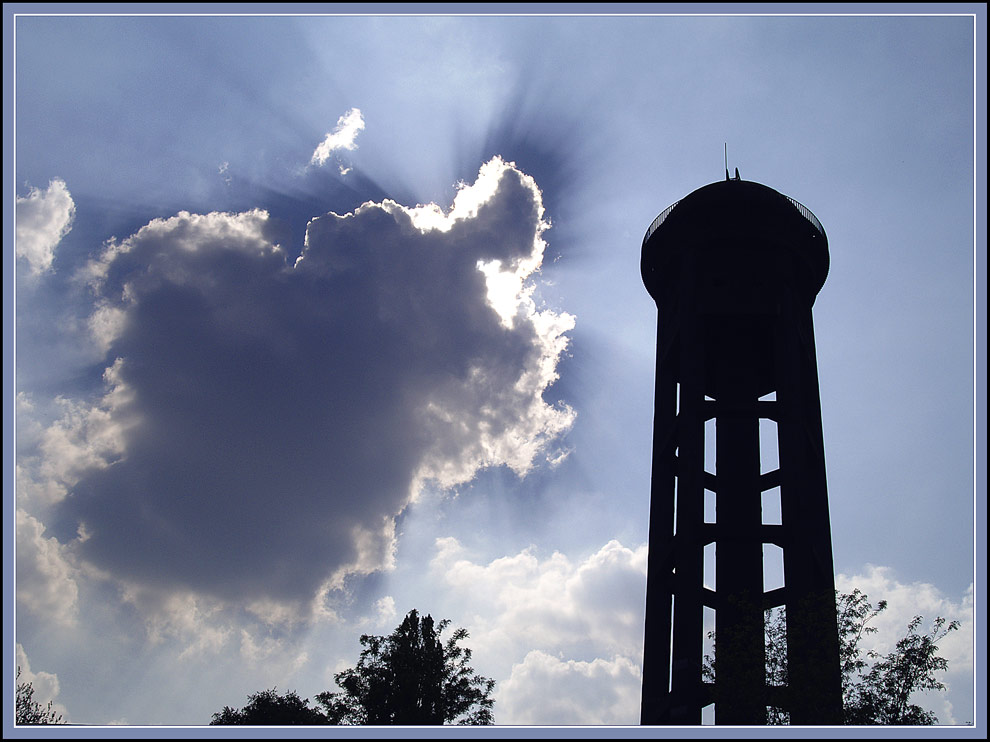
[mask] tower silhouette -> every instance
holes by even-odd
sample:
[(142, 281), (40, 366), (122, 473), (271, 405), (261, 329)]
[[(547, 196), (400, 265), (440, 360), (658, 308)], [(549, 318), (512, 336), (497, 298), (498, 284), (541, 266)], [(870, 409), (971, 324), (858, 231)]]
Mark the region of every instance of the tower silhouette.
[[(643, 239), (641, 270), (644, 282), (658, 306), (657, 368), (641, 723), (646, 724), (700, 724), (704, 706), (715, 703), (715, 724), (765, 724), (767, 705), (787, 709), (792, 724), (840, 724), (842, 706), (834, 580), (812, 306), (828, 272), (829, 256), (824, 229), (808, 208), (766, 186), (737, 178), (700, 188), (660, 213)], [(781, 605), (786, 613), (787, 686), (767, 687), (765, 669), (764, 610)], [(715, 680), (702, 680), (705, 607), (715, 612)], [(771, 544), (783, 552), (783, 587), (765, 591), (764, 555)], [(705, 587), (706, 554), (714, 563), (714, 587)], [(714, 447), (714, 466), (706, 470), (706, 433), (709, 453)], [(776, 449), (777, 467), (769, 454), (761, 464), (761, 446), (768, 454)]]

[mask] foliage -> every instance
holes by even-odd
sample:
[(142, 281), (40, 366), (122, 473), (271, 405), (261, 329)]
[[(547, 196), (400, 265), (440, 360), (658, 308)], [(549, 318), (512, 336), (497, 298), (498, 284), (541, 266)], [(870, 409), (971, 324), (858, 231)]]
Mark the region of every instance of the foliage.
[[(770, 609), (765, 612), (764, 630), (765, 640), (766, 684), (769, 686), (786, 687), (788, 680), (787, 643), (786, 638), (786, 613), (783, 607), (775, 609)], [(771, 705), (766, 708), (767, 715), (766, 724), (771, 725), (789, 724), (789, 712), (785, 709)]]
[[(844, 723), (855, 725), (932, 725), (938, 722), (936, 715), (908, 701), (915, 691), (946, 689), (934, 674), (946, 670), (949, 662), (936, 654), (939, 641), (959, 626), (958, 622), (947, 623), (943, 617), (937, 617), (929, 634), (918, 634), (923, 618), (916, 615), (908, 625), (906, 634), (891, 653), (883, 656), (872, 650), (864, 655), (860, 647), (861, 638), (878, 630), (869, 622), (887, 608), (887, 601), (879, 601), (874, 608), (863, 591), (855, 589), (849, 594), (836, 593), (836, 601)], [(787, 665), (786, 616), (784, 607), (765, 611), (766, 686), (785, 687), (788, 682)], [(787, 709), (768, 705), (766, 723), (772, 725), (790, 723)], [(704, 681), (713, 682), (715, 677), (715, 650), (704, 656), (702, 671)], [(709, 639), (715, 640), (715, 632), (709, 632)]]
[(874, 608), (865, 594), (857, 588), (847, 595), (836, 592), (837, 619), (839, 635), (841, 684), (844, 710), (850, 706), (854, 686), (867, 664), (859, 647), (860, 642), (864, 635), (877, 633), (876, 627), (868, 625), (870, 621), (887, 608), (887, 602), (881, 599)]
[[(34, 700), (34, 688), (31, 682), (18, 683), (16, 685), (16, 702), (15, 723), (27, 725), (41, 725), (64, 724), (62, 717), (53, 710), (52, 700), (45, 706)], [(15, 678), (19, 680), (22, 669), (18, 666)]]
[(929, 634), (918, 634), (918, 628), (922, 622), (922, 616), (915, 616), (908, 625), (907, 634), (898, 641), (894, 650), (883, 657), (872, 651), (868, 655), (875, 660), (869, 671), (850, 684), (848, 697), (845, 701), (845, 720), (847, 724), (918, 725), (932, 725), (938, 722), (935, 714), (911, 703), (910, 698), (915, 691), (944, 690), (946, 686), (936, 678), (935, 673), (946, 671), (948, 660), (936, 654), (939, 641), (952, 631), (958, 629), (959, 623), (955, 621), (947, 624), (943, 617), (936, 617)]
[(247, 705), (239, 710), (226, 706), (219, 712), (213, 714), (210, 725), (324, 725), (328, 723), (327, 719), (319, 710), (308, 707), (308, 699), (300, 699), (295, 691), (290, 691), (283, 696), (279, 695), (274, 687), (271, 689), (249, 695)]
[(431, 616), (420, 617), (416, 610), (411, 610), (397, 629), (388, 636), (363, 635), (360, 639), (363, 649), (355, 667), (336, 674), (334, 679), (343, 692), (323, 692), (316, 697), (332, 724), (403, 725), (439, 725), (447, 723), (486, 725), (493, 723), (491, 692), (495, 682), (479, 675), (469, 666), (472, 651), (457, 644), (469, 636), (463, 628), (456, 629), (444, 644), (439, 637), (451, 623), (446, 619), (435, 624)]
[[(867, 665), (859, 646), (864, 635), (875, 633), (877, 628), (867, 624), (888, 606), (886, 601), (879, 601), (874, 609), (866, 595), (856, 587), (851, 593), (843, 594), (836, 591), (836, 603), (842, 695), (844, 711), (849, 708), (852, 689), (859, 675)], [(770, 686), (786, 687), (788, 683), (787, 660), (786, 610), (782, 607), (766, 610), (765, 618), (766, 683)], [(789, 714), (786, 709), (776, 706), (767, 706), (767, 725), (789, 724)]]

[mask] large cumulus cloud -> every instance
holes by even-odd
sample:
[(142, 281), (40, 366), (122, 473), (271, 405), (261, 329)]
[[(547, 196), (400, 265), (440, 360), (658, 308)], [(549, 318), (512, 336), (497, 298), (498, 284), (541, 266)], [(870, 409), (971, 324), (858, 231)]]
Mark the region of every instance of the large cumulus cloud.
[[(60, 484), (68, 494), (56, 505), (55, 530), (78, 558), (128, 582), (240, 600), (306, 601), (343, 576), (389, 566), (396, 518), (426, 483), (448, 487), (469, 480), (481, 466), (507, 465), (523, 475), (542, 454), (554, 459), (553, 441), (572, 424), (571, 408), (543, 400), (574, 319), (535, 306), (530, 281), (543, 256), (545, 222), (539, 188), (513, 166), (496, 159), (484, 165), (475, 184), (462, 186), (451, 209), (368, 203), (349, 215), (326, 214), (309, 222), (303, 254), (293, 257), (278, 242), (279, 230), (266, 212), (188, 214), (153, 221), (122, 242), (111, 241), (89, 270), (96, 300), (89, 327), (107, 354), (107, 395), (92, 406), (100, 415), (103, 446), (99, 460)], [(49, 471), (68, 470), (50, 462)]]

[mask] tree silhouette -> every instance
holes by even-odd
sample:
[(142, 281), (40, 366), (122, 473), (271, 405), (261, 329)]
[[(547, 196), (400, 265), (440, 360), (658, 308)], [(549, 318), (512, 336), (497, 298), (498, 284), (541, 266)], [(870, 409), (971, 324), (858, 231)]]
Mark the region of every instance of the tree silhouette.
[[(64, 724), (62, 717), (53, 710), (52, 700), (45, 706), (34, 700), (34, 688), (31, 682), (16, 683), (15, 723), (27, 725), (41, 725)], [(19, 680), (22, 668), (18, 667), (16, 673), (16, 679)]]
[(872, 651), (868, 655), (875, 660), (868, 672), (850, 685), (849, 696), (845, 706), (845, 720), (847, 724), (920, 725), (938, 724), (937, 715), (909, 702), (914, 691), (945, 690), (945, 685), (935, 677), (935, 672), (945, 672), (948, 666), (947, 660), (936, 654), (939, 641), (952, 631), (959, 628), (957, 620), (947, 624), (943, 617), (936, 617), (929, 634), (918, 634), (918, 628), (922, 621), (922, 616), (915, 616), (908, 625), (907, 634), (898, 641), (894, 650), (883, 657)]
[(397, 629), (387, 636), (362, 635), (360, 639), (363, 649), (356, 667), (335, 674), (335, 681), (343, 692), (323, 692), (315, 698), (326, 711), (329, 722), (335, 724), (386, 725), (439, 725), (447, 723), (486, 725), (493, 723), (491, 692), (495, 682), (479, 675), (469, 666), (472, 651), (457, 644), (469, 636), (464, 628), (456, 629), (444, 644), (439, 637), (451, 623), (446, 619), (435, 625), (431, 616), (420, 617), (415, 609), (410, 611)]
[(887, 607), (887, 601), (880, 600), (874, 608), (865, 594), (857, 588), (848, 594), (841, 594), (836, 591), (837, 622), (839, 634), (841, 684), (844, 710), (851, 706), (854, 688), (867, 664), (859, 645), (864, 635), (877, 633), (877, 628), (868, 624)]
[(226, 706), (219, 712), (213, 714), (210, 725), (324, 725), (328, 723), (327, 719), (319, 710), (308, 707), (308, 699), (300, 699), (295, 691), (290, 691), (283, 696), (279, 695), (275, 688), (248, 695), (248, 705), (239, 710)]
[[(887, 601), (879, 601), (874, 608), (863, 591), (855, 589), (849, 594), (836, 593), (836, 600), (844, 723), (854, 725), (931, 725), (939, 723), (935, 714), (909, 702), (914, 691), (946, 689), (934, 674), (947, 670), (948, 661), (937, 655), (939, 641), (960, 626), (957, 620), (947, 624), (945, 618), (937, 617), (928, 635), (917, 633), (924, 618), (916, 615), (908, 625), (906, 634), (891, 652), (883, 656), (872, 650), (863, 655), (859, 645), (864, 636), (878, 631), (868, 623), (887, 608)], [(787, 666), (786, 615), (784, 607), (765, 611), (766, 686), (785, 688), (788, 682)], [(768, 704), (766, 724), (773, 725), (790, 723), (786, 707)], [(703, 679), (712, 683), (715, 677), (716, 655), (714, 650), (703, 659)], [(716, 632), (709, 632), (709, 639), (716, 640)]]

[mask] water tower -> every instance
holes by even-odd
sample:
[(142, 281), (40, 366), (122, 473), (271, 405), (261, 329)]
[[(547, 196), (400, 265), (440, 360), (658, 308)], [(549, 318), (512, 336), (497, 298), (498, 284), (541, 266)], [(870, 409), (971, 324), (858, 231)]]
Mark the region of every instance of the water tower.
[[(767, 705), (787, 709), (792, 724), (840, 724), (842, 709), (833, 567), (812, 306), (830, 267), (826, 234), (815, 216), (801, 204), (764, 185), (738, 179), (705, 185), (663, 211), (650, 226), (643, 240), (641, 269), (645, 285), (658, 307), (657, 365), (642, 707), (642, 724), (700, 725), (704, 706), (715, 703), (715, 724), (764, 724)], [(768, 687), (765, 673), (764, 610), (784, 606), (789, 680), (785, 687)], [(705, 682), (702, 675), (706, 608), (715, 613), (715, 682)], [(764, 557), (775, 545), (783, 555), (783, 586), (766, 590)], [(761, 458), (761, 450), (777, 452), (771, 469)], [(714, 585), (704, 585), (704, 574), (714, 560)], [(706, 434), (710, 460), (706, 466)]]

